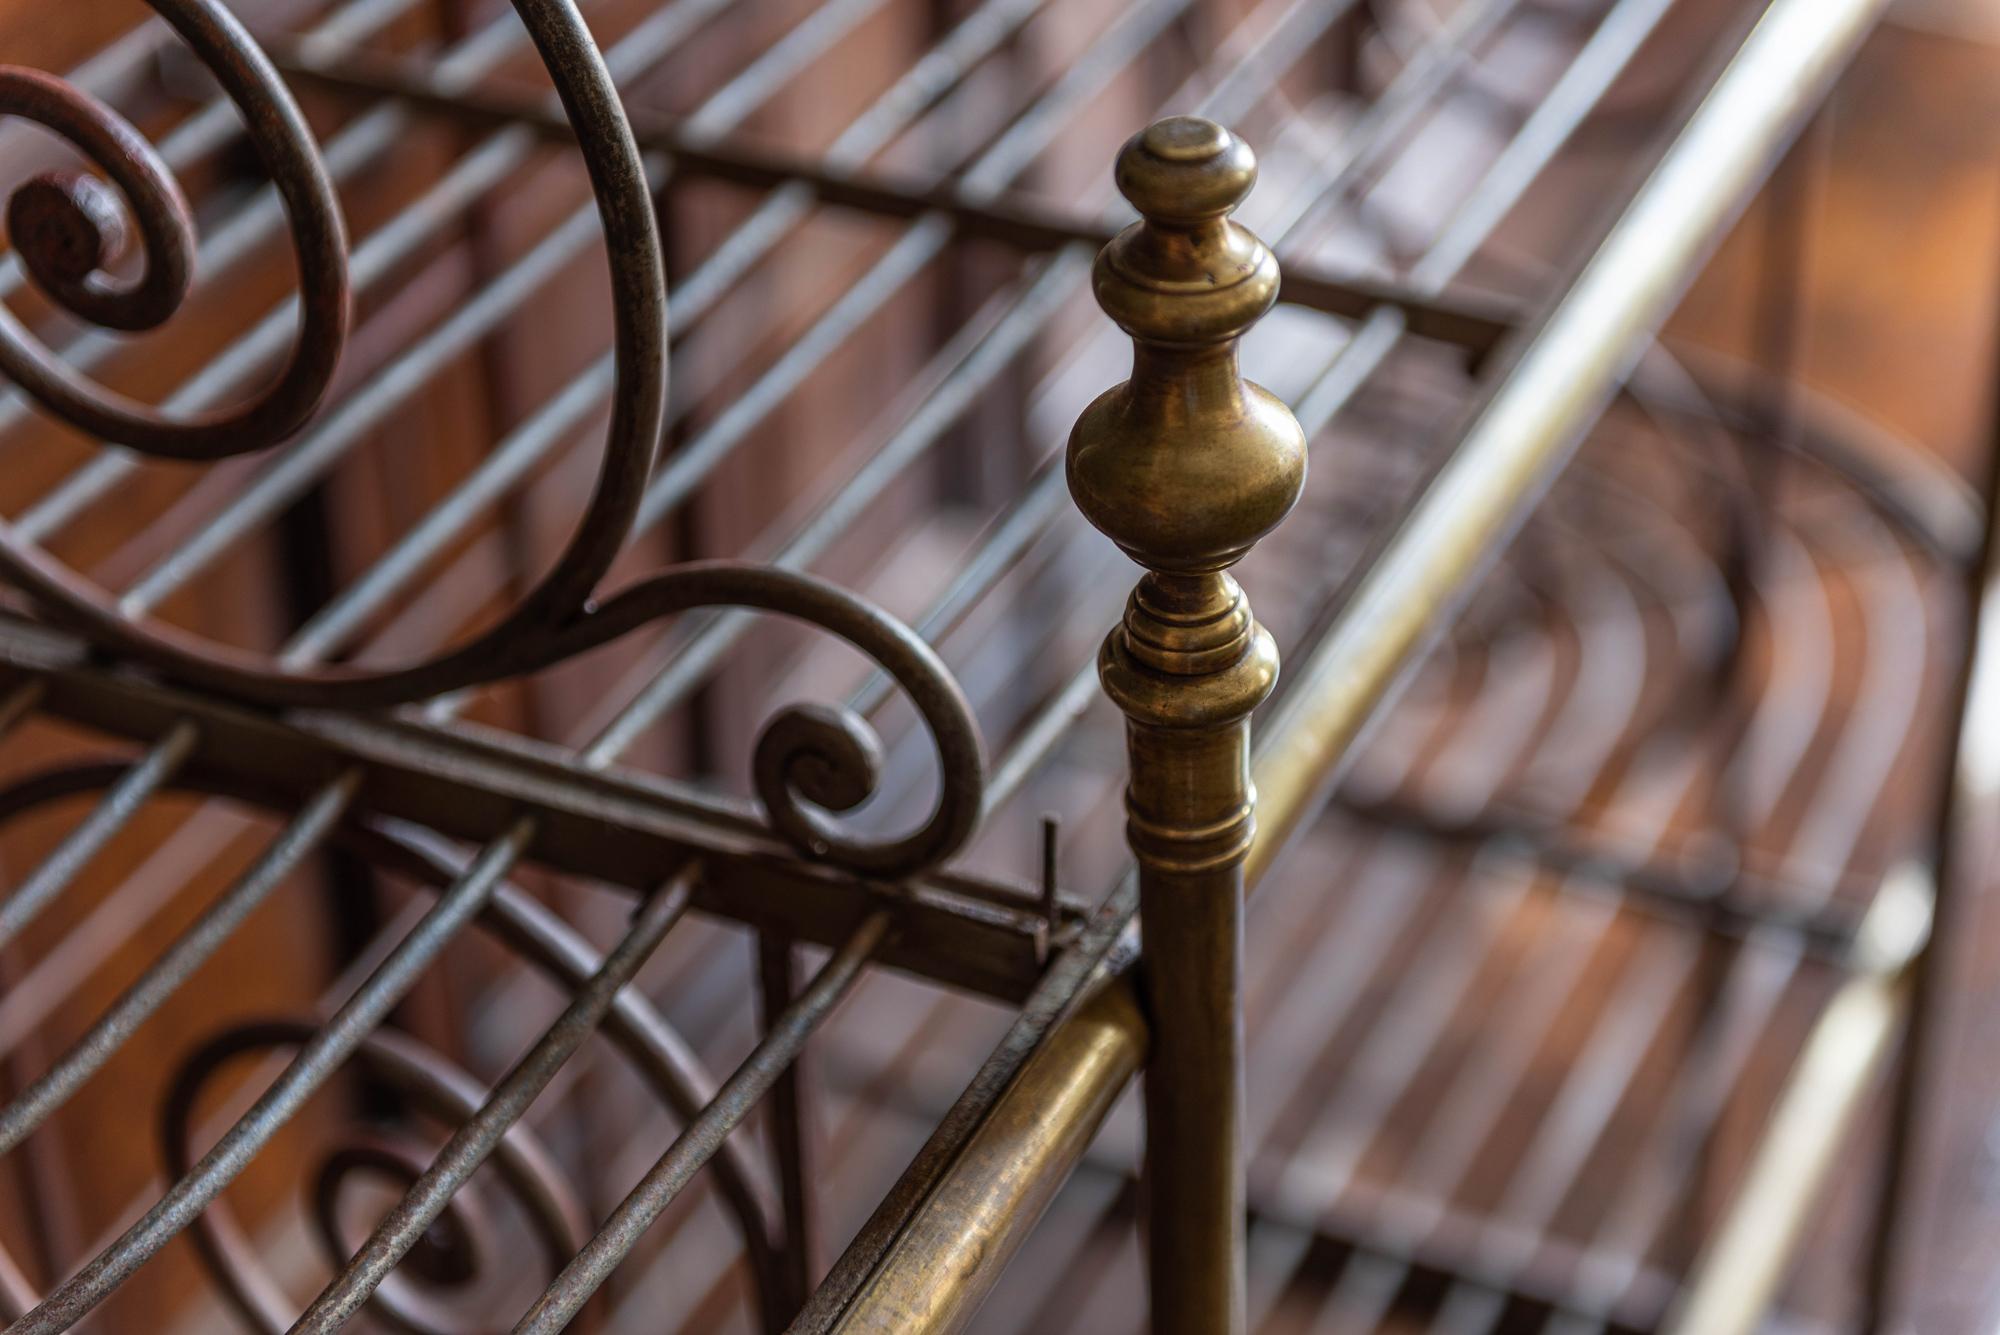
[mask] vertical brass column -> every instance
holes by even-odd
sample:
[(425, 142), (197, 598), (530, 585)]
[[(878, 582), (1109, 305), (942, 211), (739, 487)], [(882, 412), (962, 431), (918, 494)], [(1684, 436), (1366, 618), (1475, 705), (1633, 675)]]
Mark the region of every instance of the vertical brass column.
[(1099, 655), (1101, 682), (1129, 721), (1128, 838), (1140, 866), (1143, 991), (1154, 1035), (1146, 1073), (1148, 1225), (1152, 1329), (1172, 1335), (1230, 1335), (1244, 1330), (1241, 992), (1242, 865), (1254, 831), (1248, 717), (1276, 682), (1277, 654), (1228, 569), (1281, 520), (1297, 499), (1306, 469), (1304, 435), (1285, 405), (1238, 373), (1237, 340), (1276, 300), (1280, 275), (1269, 248), (1226, 216), (1252, 188), (1257, 166), (1248, 145), (1211, 121), (1177, 116), (1157, 123), (1126, 143), (1117, 160), (1116, 183), (1143, 218), (1108, 244), (1095, 263), (1094, 288), (1100, 305), (1135, 341), (1133, 376), (1086, 408), (1067, 445), (1068, 484), (1082, 513), (1147, 570)]

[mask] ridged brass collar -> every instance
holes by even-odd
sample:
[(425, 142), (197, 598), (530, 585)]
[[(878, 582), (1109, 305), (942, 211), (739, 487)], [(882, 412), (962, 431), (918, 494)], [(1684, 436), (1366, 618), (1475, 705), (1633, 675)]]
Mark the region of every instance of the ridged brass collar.
[(1255, 185), (1256, 157), (1242, 140), (1210, 121), (1184, 116), (1162, 120), (1129, 140), (1119, 154), (1115, 175), (1119, 190), (1143, 216), (1102, 251), (1094, 275), (1095, 294), (1105, 312), (1138, 341), (1164, 346), (1191, 347), (1210, 345), (1239, 335), (1271, 308), (1278, 294), (1279, 274), (1274, 255), (1253, 234), (1226, 218)]

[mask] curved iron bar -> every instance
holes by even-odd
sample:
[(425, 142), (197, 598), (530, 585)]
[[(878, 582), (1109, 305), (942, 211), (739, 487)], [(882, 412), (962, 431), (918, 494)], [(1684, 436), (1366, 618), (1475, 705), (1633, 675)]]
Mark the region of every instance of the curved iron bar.
[[(200, 1045), (177, 1070), (160, 1113), (161, 1147), (169, 1175), (177, 1179), (191, 1169), (194, 1110), (206, 1085), (226, 1066), (264, 1050), (302, 1046), (319, 1027), (313, 1019), (256, 1019), (228, 1026)], [(493, 1157), (500, 1174), (534, 1223), (544, 1259), (558, 1271), (589, 1238), (588, 1216), (550, 1153), (518, 1122), (503, 1135)], [(433, 1118), (452, 1125), (473, 1115), (486, 1095), (484, 1085), (433, 1049), (398, 1031), (378, 1030), (364, 1037), (354, 1054), (372, 1073)], [(190, 1233), (212, 1273), (242, 1315), (255, 1328), (280, 1332), (291, 1326), (291, 1300), (262, 1266), (259, 1254), (219, 1200), (195, 1219)], [(350, 1249), (340, 1232), (336, 1194), (357, 1171), (388, 1172), (412, 1182), (430, 1158), (426, 1150), (376, 1135), (336, 1149), (322, 1162), (314, 1184), (314, 1214), (325, 1250), (341, 1265)], [(492, 1230), (482, 1213), (460, 1195), (429, 1239), (435, 1245), (414, 1269), (439, 1286), (475, 1292), (505, 1269), (501, 1254), (482, 1255), (481, 1240)], [(426, 1335), (453, 1335), (467, 1329), (444, 1304), (405, 1285), (386, 1285), (374, 1295), (380, 1311), (401, 1327)], [(587, 1313), (579, 1328), (589, 1330), (595, 1323)]]
[[(339, 204), (305, 119), (270, 60), (218, 0), (149, 0), (214, 75), (244, 117), (250, 138), (287, 208), (301, 285), (299, 328), (286, 369), (261, 395), (237, 407), (175, 420), (89, 380), (62, 364), (13, 314), (0, 307), (0, 368), (47, 411), (86, 433), (148, 454), (187, 460), (215, 460), (263, 448), (291, 434), (313, 414), (332, 380), (349, 324), (347, 245)], [(110, 177), (130, 208), (143, 244), (144, 270), (134, 283), (116, 283), (104, 271), (122, 251), (124, 228), (112, 190), (94, 176), (49, 172), (27, 182), (8, 199), (9, 238), (36, 284), (63, 309), (92, 323), (126, 332), (157, 328), (177, 311), (191, 283), (196, 242), (190, 208), (167, 167), (134, 127), (106, 105), (52, 75), (0, 65), (0, 113), (32, 120), (62, 137)]]
[[(919, 873), (948, 857), (970, 837), (982, 808), (984, 757), (977, 725), (950, 675), (923, 640), (864, 600), (801, 572), (729, 563), (694, 563), (663, 571), (596, 604), (594, 596), (638, 518), (665, 411), (667, 376), (666, 281), (650, 186), (614, 83), (572, 0), (513, 0), (573, 125), (603, 226), (612, 290), (615, 380), (607, 438), (594, 489), (565, 547), (539, 581), (492, 627), (428, 659), (401, 667), (283, 666), (264, 656), (222, 646), (124, 608), (117, 600), (0, 521), (0, 574), (93, 642), (181, 680), (268, 704), (362, 709), (403, 704), (543, 669), (659, 618), (700, 607), (735, 605), (791, 616), (836, 633), (875, 660), (909, 693), (933, 738), (941, 766), (940, 797), (924, 825), (898, 838), (865, 841), (828, 816), (863, 803), (877, 789), (882, 745), (858, 714), (825, 706), (788, 707), (758, 737), (754, 769), (757, 790), (775, 830), (807, 853), (863, 875), (894, 877)], [(300, 343), (292, 371), (240, 421), (171, 423), (110, 403), (57, 364), (0, 311), (0, 367), (61, 418), (146, 452), (201, 459), (258, 448), (299, 425), (316, 405), (345, 331), (345, 249), (332, 189), (301, 117), (264, 55), (214, 0), (152, 0), (223, 82), (244, 112), (291, 211), (305, 286)], [(148, 272), (134, 290), (111, 289), (98, 273), (108, 233), (95, 220), (111, 206), (103, 186), (38, 181), (16, 193), (14, 212), (37, 222), (14, 242), (78, 315), (107, 307), (115, 317), (166, 317), (184, 289), (193, 240), (184, 202), (151, 148), (110, 110), (48, 76), (0, 69), (0, 108), (34, 116), (104, 163), (130, 199), (147, 241)], [(268, 408), (304, 363), (324, 354), (316, 389), (281, 414)]]
[[(601, 1029), (684, 1125), (695, 1121), (721, 1088), (697, 1054), (642, 993), (629, 986), (618, 990)], [(780, 1231), (771, 1211), (772, 1189), (755, 1167), (742, 1139), (733, 1139), (722, 1146), (715, 1161), (716, 1187), (738, 1226), (765, 1330), (777, 1331), (786, 1319), (784, 1297), (788, 1291), (776, 1239)], [(604, 963), (596, 949), (546, 906), (510, 882), (503, 883), (478, 921), (501, 937), (508, 947), (572, 992), (585, 985)], [(335, 834), (375, 865), (398, 870), (438, 893), (463, 871), (418, 833), (364, 819), (362, 824), (343, 827)]]
[[(719, 1085), (687, 1043), (644, 996), (628, 986), (618, 992), (602, 1021), (602, 1031), (680, 1122), (692, 1123), (715, 1097)], [(584, 986), (604, 963), (596, 950), (554, 912), (512, 883), (502, 883), (474, 921), (566, 992)], [(770, 1205), (771, 1191), (738, 1139), (722, 1144), (713, 1163), (716, 1188), (736, 1223), (767, 1329), (777, 1329), (784, 1286)], [(289, 1328), (288, 1305), (257, 1269), (257, 1253), (219, 1203), (196, 1224), (200, 1252), (238, 1311), (254, 1325), (279, 1331)], [(462, 874), (450, 855), (414, 830), (359, 815), (332, 828), (331, 839), (375, 867), (406, 877), (435, 895)], [(111, 786), (130, 766), (124, 760), (98, 760), (47, 768), (0, 789), (0, 823), (46, 804)], [(176, 775), (169, 787), (279, 812), (270, 793), (193, 768)], [(0, 1247), (0, 1301), (11, 1319), (33, 1307), (37, 1298)], [(78, 1059), (95, 1026), (51, 1068), (57, 1072)], [(483, 1088), (469, 1087), (471, 1106), (451, 1116), (469, 1117), (486, 1096)], [(425, 1152), (406, 1174), (413, 1181), (430, 1165)], [(33, 1085), (0, 1112), (3, 1117), (34, 1094)], [(584, 1244), (581, 1236), (555, 1264), (558, 1268)], [(177, 1176), (186, 1169), (172, 1149), (167, 1157)], [(346, 1264), (350, 1249), (341, 1249), (333, 1261), (336, 1269)], [(405, 1312), (397, 1317), (412, 1328), (425, 1329)], [(116, 1012), (136, 990), (136, 985), (112, 1005)], [(477, 1229), (471, 1221), (459, 1220), (444, 1226)], [(199, 1063), (204, 1047), (182, 1065)], [(213, 1037), (210, 1044), (225, 1044), (226, 1034)], [(462, 1103), (464, 1092), (454, 1087), (452, 1097)], [(360, 1152), (379, 1156), (380, 1146)]]

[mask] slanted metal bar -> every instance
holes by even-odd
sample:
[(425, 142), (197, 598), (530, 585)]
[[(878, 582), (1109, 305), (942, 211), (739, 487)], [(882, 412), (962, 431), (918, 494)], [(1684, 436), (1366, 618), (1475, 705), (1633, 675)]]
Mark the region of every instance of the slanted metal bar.
[[(9, 1053), (29, 1042), (37, 1030), (132, 937), (138, 925), (146, 924), (194, 878), (194, 867), (214, 864), (229, 834), (221, 829), (220, 813), (206, 809), (182, 823), (175, 833), (123, 875), (118, 886), (92, 904), (88, 912), (49, 950), (18, 975), (0, 1001), (0, 1054)], [(99, 792), (118, 776), (112, 772), (101, 782), (74, 790)], [(13, 792), (18, 801), (23, 795), (18, 786)]]
[[(1015, 1222), (1039, 1218), (1089, 1144), (1120, 1091), (1137, 1075), (1146, 1050), (1146, 1026), (1130, 989), (1116, 985), (1091, 989), (1087, 999), (1027, 1052), (1018, 1080), (971, 1134), (950, 1167), (913, 1210), (834, 1328), (873, 1335), (963, 1329), (1029, 1232)], [(1017, 1099), (1011, 1092), (1026, 1086), (1036, 1091), (1034, 1100)], [(822, 1328), (800, 1321), (794, 1331)]]
[[(820, 1245), (814, 1169), (818, 1160), (813, 1143), (814, 1124), (800, 1060), (795, 1060), (776, 1080), (770, 1094), (768, 1127), (785, 1225), (785, 1272), (789, 1287), (783, 1316), (787, 1320), (803, 1306), (819, 1268)], [(759, 1018), (767, 1034), (797, 997), (798, 949), (790, 939), (774, 933), (760, 933), (757, 938)]]
[(265, 899), (316, 851), (348, 809), (359, 787), (359, 773), (351, 771), (316, 795), (257, 860), (182, 933), (54, 1063), (0, 1111), (0, 1154), (11, 1150), (80, 1088), (159, 1007), (167, 1001)]
[(0, 947), (11, 941), (60, 893), (106, 845), (130, 824), (149, 799), (168, 781), (198, 743), (199, 731), (192, 722), (181, 722), (165, 734), (104, 795), (82, 822), (0, 902)]
[(514, 1327), (518, 1335), (559, 1331), (566, 1325), (682, 1189), (801, 1052), (813, 1032), (850, 989), (890, 926), (888, 916), (879, 914), (868, 919), (826, 962), (792, 1004), (785, 1009), (699, 1117), (689, 1124), (593, 1237)]
[(377, 1224), (367, 1242), (316, 1297), (292, 1328), (299, 1332), (336, 1330), (355, 1314), (431, 1226), (563, 1066), (602, 1023), (616, 999), (690, 905), (690, 874), (682, 871), (642, 902), (629, 929), (562, 1013), (492, 1091), (477, 1113), (458, 1127), (421, 1176)]
[[(632, 117), (635, 135), (643, 148), (668, 156), (679, 172), (756, 189), (800, 189), (821, 204), (911, 221), (931, 213), (948, 217), (960, 236), (1001, 242), (1032, 254), (1077, 245), (1100, 249), (1116, 228), (1033, 202), (995, 198), (954, 183), (928, 184), (905, 176), (830, 166), (828, 158), (786, 153), (705, 132), (698, 116), (681, 118), (638, 112)], [(426, 67), (409, 59), (361, 56), (314, 58), (281, 44), (274, 48), (280, 68), (302, 81), (353, 95), (394, 98), (438, 115), (479, 125), (525, 124), (553, 142), (571, 142), (574, 134), (565, 117), (533, 99), (501, 93), (443, 93)], [(1286, 261), (1283, 300), (1356, 320), (1383, 306), (1402, 310), (1411, 334), (1463, 347), (1478, 356), (1492, 350), (1516, 322), (1512, 312), (1470, 300), (1453, 300), (1360, 276), (1335, 274), (1316, 265)], [(1423, 104), (1420, 96), (1371, 103), (1371, 115), (1386, 123), (1383, 134), (1364, 134), (1356, 143), (1383, 144)], [(1512, 4), (1483, 6), (1461, 12), (1480, 15), (1476, 31), (1482, 37), (1512, 10)], [(1313, 205), (1316, 213), (1358, 174), (1350, 169)], [(1448, 63), (1420, 67), (1425, 74), (1448, 72)], [(1405, 87), (1419, 89), (1423, 81), (1412, 79)]]
[(442, 895), (342, 1007), (300, 1049), (284, 1071), (220, 1140), (135, 1223), (10, 1328), (14, 1335), (54, 1335), (75, 1325), (166, 1243), (183, 1232), (381, 1022), (441, 952), (482, 909), (525, 850), (535, 830), (532, 820), (517, 820), (502, 838), (489, 846), (454, 885)]

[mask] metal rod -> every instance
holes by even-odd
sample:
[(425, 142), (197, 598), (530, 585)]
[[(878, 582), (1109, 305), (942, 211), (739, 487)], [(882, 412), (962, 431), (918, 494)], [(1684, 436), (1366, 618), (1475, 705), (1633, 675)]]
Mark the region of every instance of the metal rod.
[(476, 1114), (460, 1125), (395, 1207), (380, 1219), (366, 1243), (340, 1270), (293, 1325), (293, 1331), (335, 1331), (354, 1315), (442, 1214), (454, 1196), (488, 1158), (565, 1063), (601, 1025), (621, 991), (632, 979), (689, 906), (692, 876), (683, 871), (642, 902), (630, 928), (558, 1018), (494, 1088)]
[(0, 902), (0, 947), (12, 941), (138, 814), (148, 800), (168, 781), (194, 748), (200, 732), (192, 722), (182, 722), (165, 734), (101, 799), (81, 823)]
[(518, 1335), (562, 1330), (646, 1231), (802, 1050), (812, 1033), (845, 995), (889, 930), (889, 917), (878, 913), (864, 921), (777, 1019), (696, 1120), (690, 1123), (514, 1328)]
[(1071, 1017), (1033, 1048), (1015, 1086), (1029, 1096), (1004, 1096), (970, 1138), (935, 1190), (927, 1195), (854, 1298), (838, 1330), (873, 1335), (905, 1335), (909, 1332), (963, 1329), (1028, 1233), (1017, 1221), (1038, 1219), (1083, 1153), (1120, 1092), (1138, 1072), (1147, 1044), (1147, 1029), (1130, 988), (1114, 985), (1096, 989)]
[(2000, 321), (1993, 336), (1996, 360), (1982, 491), (1986, 517), (1978, 552), (1965, 569), (1958, 599), (1965, 647), (1952, 684), (1952, 720), (1935, 776), (1929, 844), (1935, 921), (1911, 965), (1907, 1020), (1893, 1086), (1887, 1163), (1871, 1241), (1865, 1331), (1892, 1331), (1904, 1314), (1905, 1295), (1913, 1291), (1911, 1221), (1918, 1218), (1927, 1183), (1925, 1090), (1937, 1088), (1944, 1015), (1951, 984), (1949, 951), (1969, 933), (1978, 856), (1967, 851), (1979, 834), (1976, 814), (1992, 802), (2000, 787), (1994, 722), (2000, 715), (2000, 527), (1993, 519), (2000, 504)]
[[(785, 1225), (784, 1261), (789, 1285), (782, 1318), (788, 1321), (803, 1305), (820, 1267), (819, 1225), (815, 1208), (813, 1135), (816, 1124), (804, 1085), (803, 1054), (779, 1076), (771, 1091), (768, 1127)], [(767, 1034), (797, 995), (797, 947), (790, 938), (771, 933), (758, 933), (758, 998), (760, 1022)]]
[(380, 1023), (442, 950), (479, 913), (527, 847), (534, 824), (522, 819), (486, 850), (416, 924), (332, 1018), (305, 1043), (277, 1079), (215, 1145), (135, 1223), (10, 1328), (10, 1335), (54, 1335), (73, 1326), (156, 1252), (183, 1231)]
[(319, 847), (352, 801), (359, 786), (358, 771), (350, 771), (308, 803), (259, 859), (147, 968), (63, 1055), (0, 1111), (0, 1154), (11, 1150), (78, 1089), (230, 936), (236, 928)]

